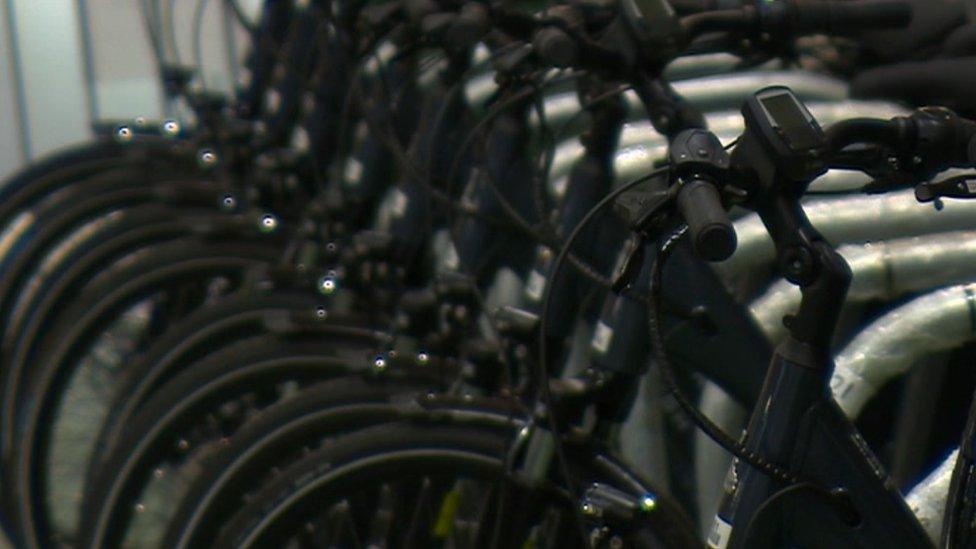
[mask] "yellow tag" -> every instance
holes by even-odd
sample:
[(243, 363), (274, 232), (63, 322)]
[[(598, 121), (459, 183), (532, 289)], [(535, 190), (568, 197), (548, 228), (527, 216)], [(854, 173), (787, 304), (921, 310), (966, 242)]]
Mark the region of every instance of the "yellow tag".
[(443, 539), (447, 538), (451, 533), (453, 529), (454, 519), (459, 504), (460, 496), (459, 492), (456, 488), (446, 494), (443, 500), (433, 531), (435, 537)]

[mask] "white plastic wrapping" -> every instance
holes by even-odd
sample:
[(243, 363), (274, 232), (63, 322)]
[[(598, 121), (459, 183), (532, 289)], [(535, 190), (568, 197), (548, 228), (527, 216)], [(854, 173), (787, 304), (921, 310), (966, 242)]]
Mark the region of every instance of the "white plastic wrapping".
[[(919, 204), (911, 189), (880, 195), (866, 195), (823, 198), (806, 198), (803, 203), (805, 212), (813, 225), (830, 241), (836, 244), (847, 242), (862, 242), (976, 228), (976, 201), (964, 200), (946, 200), (942, 211), (935, 211), (931, 204)], [(738, 240), (738, 249), (732, 257), (716, 266), (726, 277), (733, 279), (753, 266), (770, 264), (774, 261), (775, 251), (768, 233), (757, 215), (750, 214), (734, 222)]]
[(958, 450), (955, 450), (934, 470), (924, 479), (912, 489), (905, 499), (907, 503), (933, 542), (938, 543), (941, 535), (945, 508), (953, 470), (958, 456)]
[[(848, 301), (891, 300), (905, 294), (974, 280), (976, 260), (976, 231), (956, 231), (870, 243), (846, 245), (837, 249), (852, 268), (853, 280), (847, 297)], [(752, 314), (771, 341), (780, 341), (787, 332), (781, 321), (784, 315), (795, 311), (800, 301), (800, 289), (783, 279), (771, 285), (767, 291), (750, 305)]]
[(917, 298), (879, 318), (867, 327), (835, 357), (836, 366), (830, 386), (839, 405), (851, 417), (856, 417), (865, 404), (887, 381), (908, 371), (919, 357), (937, 351), (951, 349), (976, 336), (976, 283), (949, 287)]

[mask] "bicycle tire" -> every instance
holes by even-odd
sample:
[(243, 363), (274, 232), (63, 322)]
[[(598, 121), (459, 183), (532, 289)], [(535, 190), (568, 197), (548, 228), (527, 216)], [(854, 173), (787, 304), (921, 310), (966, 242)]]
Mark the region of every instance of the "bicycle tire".
[[(242, 270), (269, 264), (278, 256), (277, 249), (264, 243), (205, 242), (198, 239), (187, 239), (140, 250), (91, 282), (68, 309), (30, 355), (38, 358), (12, 365), (25, 374), (22, 396), (31, 395), (12, 403), (15, 418), (23, 418), (22, 423), (13, 425), (18, 443), (7, 450), (3, 488), (10, 515), (20, 524), (21, 540), (36, 547), (46, 536), (43, 502), (36, 489), (36, 481), (43, 477), (46, 461), (43, 455), (49, 445), (53, 418), (71, 371), (78, 365), (70, 357), (86, 347), (110, 320), (132, 305), (158, 292), (161, 283), (188, 282), (206, 276), (242, 276)], [(35, 364), (33, 371), (27, 364)]]
[(212, 456), (202, 466), (202, 470), (181, 500), (168, 525), (162, 546), (182, 549), (213, 546), (219, 533), (217, 526), (228, 520), (231, 513), (247, 502), (247, 495), (257, 489), (262, 478), (300, 458), (305, 450), (318, 447), (322, 440), (374, 425), (402, 418), (404, 404), (410, 395), (435, 389), (441, 384), (439, 379), (421, 380), (412, 378), (390, 380), (388, 376), (378, 380), (356, 376), (322, 382), (306, 389), (294, 398), (267, 408), (241, 427), (231, 440), (231, 444)]
[[(253, 547), (275, 539), (278, 544), (287, 540), (286, 532), (305, 527), (310, 511), (299, 509), (302, 504), (325, 510), (332, 499), (344, 497), (347, 490), (361, 487), (364, 482), (438, 475), (448, 471), (457, 471), (492, 483), (504, 480), (504, 464), (511, 439), (496, 432), (475, 430), (470, 426), (432, 425), (426, 422), (401, 422), (368, 428), (341, 438), (332, 445), (314, 452), (270, 482), (228, 522), (215, 547)], [(621, 482), (619, 468), (594, 457), (591, 451), (571, 452), (572, 464), (578, 468), (577, 474), (585, 480), (609, 483), (637, 497), (654, 492), (660, 504), (641, 521), (651, 528), (641, 528), (629, 541), (635, 546), (658, 547), (699, 547), (689, 522), (675, 503), (640, 484), (642, 492), (633, 493), (635, 486), (629, 482)], [(547, 495), (560, 492), (543, 481), (533, 486), (518, 486)], [(566, 529), (568, 537), (558, 539), (579, 542), (576, 526)], [(522, 493), (520, 501), (525, 504), (539, 496), (530, 491), (534, 498)], [(572, 514), (564, 506), (575, 505), (575, 501), (566, 501), (561, 504), (563, 514)], [(432, 546), (429, 536), (416, 546)], [(508, 484), (515, 487), (521, 483), (514, 481)]]

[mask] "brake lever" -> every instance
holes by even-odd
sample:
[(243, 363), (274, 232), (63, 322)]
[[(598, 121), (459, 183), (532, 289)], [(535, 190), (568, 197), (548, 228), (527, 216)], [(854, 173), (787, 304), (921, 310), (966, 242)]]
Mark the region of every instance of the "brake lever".
[(644, 262), (646, 245), (648, 235), (652, 228), (662, 223), (666, 218), (665, 206), (673, 199), (673, 193), (668, 190), (638, 191), (626, 193), (615, 202), (615, 209), (626, 221), (633, 234), (627, 243), (627, 247), (624, 253), (624, 259), (614, 274), (611, 284), (611, 290), (615, 293), (619, 294), (632, 285), (636, 279)]
[(860, 146), (836, 153), (830, 160), (830, 165), (832, 169), (853, 170), (863, 172), (872, 178), (871, 182), (861, 188), (861, 192), (868, 194), (882, 194), (912, 186), (921, 177), (917, 174), (913, 174), (904, 170), (905, 161), (896, 154), (886, 148), (875, 146)]
[(915, 199), (922, 203), (935, 201), (941, 198), (946, 198), (969, 199), (976, 198), (976, 173), (970, 173), (952, 177), (939, 181), (922, 183), (915, 188)]

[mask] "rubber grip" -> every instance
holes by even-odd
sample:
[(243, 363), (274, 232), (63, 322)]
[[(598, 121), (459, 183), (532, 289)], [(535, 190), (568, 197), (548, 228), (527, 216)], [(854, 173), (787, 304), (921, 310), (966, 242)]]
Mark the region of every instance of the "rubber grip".
[(799, 34), (812, 33), (841, 34), (854, 33), (866, 30), (905, 28), (911, 23), (913, 14), (912, 6), (906, 2), (898, 0), (856, 0), (852, 1), (822, 0), (796, 0), (795, 7), (794, 31)]
[(694, 249), (701, 258), (710, 261), (722, 261), (734, 254), (737, 244), (737, 239), (735, 231), (722, 204), (718, 191), (714, 185), (706, 181), (698, 179), (683, 184), (679, 190), (677, 197), (678, 210), (687, 223)]

